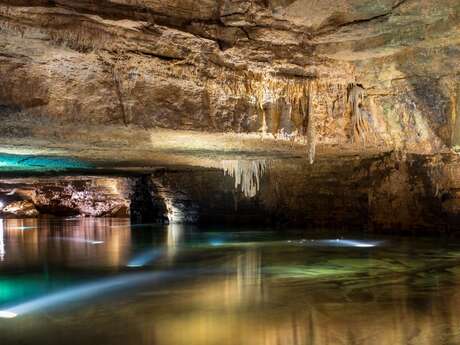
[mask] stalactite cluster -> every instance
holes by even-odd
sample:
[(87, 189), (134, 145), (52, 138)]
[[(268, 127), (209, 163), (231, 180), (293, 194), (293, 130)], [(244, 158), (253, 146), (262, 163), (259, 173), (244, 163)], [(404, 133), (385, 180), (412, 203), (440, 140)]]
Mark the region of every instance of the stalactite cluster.
[(310, 84), (314, 82), (312, 79), (306, 79), (302, 78), (294, 79), (274, 77), (269, 74), (256, 73), (249, 71), (238, 75), (232, 75), (224, 83), (227, 92), (242, 98), (246, 98), (249, 102), (255, 106), (264, 120), (271, 123), (270, 128), (265, 128), (272, 134), (277, 134), (281, 129), (280, 124), (285, 120), (283, 117), (289, 118), (301, 135), (302, 129), (308, 120), (308, 108), (309, 92), (311, 89)]
[(316, 136), (314, 102), (314, 91), (317, 87), (317, 83), (316, 79), (276, 77), (269, 74), (254, 73), (249, 71), (239, 75), (234, 75), (224, 83), (227, 92), (241, 98), (245, 99), (254, 106), (261, 121), (261, 126), (260, 130), (263, 135), (271, 135), (278, 139), (289, 140), (295, 140), (303, 142), (307, 141), (307, 151), (308, 159), (312, 164), (315, 158)]
[[(308, 160), (311, 164), (315, 160), (317, 140), (324, 137), (324, 130), (320, 128), (324, 121), (321, 115), (329, 110), (318, 107), (318, 98), (327, 86), (327, 82), (320, 82), (314, 74), (307, 76), (297, 76), (282, 74), (274, 69), (251, 69), (241, 70), (231, 66), (222, 66), (216, 56), (216, 65), (203, 67), (199, 58), (190, 53), (187, 58), (161, 58), (158, 52), (152, 53), (152, 58), (158, 60), (153, 66), (149, 65), (139, 64), (140, 59), (129, 50), (130, 45), (129, 36), (135, 32), (146, 34), (138, 27), (110, 26), (110, 29), (101, 30), (100, 23), (85, 19), (81, 28), (74, 30), (54, 30), (55, 22), (45, 29), (52, 42), (71, 45), (78, 50), (94, 50), (98, 56), (104, 54), (108, 57), (102, 61), (108, 65), (119, 106), (120, 117), (125, 125), (129, 124), (135, 116), (134, 103), (142, 92), (138, 87), (134, 90), (136, 82), (130, 79), (130, 69), (135, 69), (135, 74), (145, 79), (145, 83), (152, 83), (154, 78), (161, 77), (187, 80), (192, 82), (193, 86), (201, 87), (221, 104), (232, 98), (236, 99), (247, 105), (251, 114), (253, 127), (247, 131), (257, 131), (257, 121), (262, 136), (270, 136), (276, 139), (296, 141), (307, 145), (306, 150)], [(367, 114), (359, 108), (365, 95), (360, 93), (360, 87), (356, 85), (348, 91), (348, 100), (352, 108), (352, 126), (361, 138), (370, 127), (366, 118)], [(332, 112), (334, 112), (334, 103), (331, 103)], [(229, 126), (221, 126), (226, 130)], [(113, 37), (120, 37), (116, 41)], [(214, 97), (216, 93), (220, 97)]]
[(58, 46), (67, 46), (78, 51), (86, 51), (105, 48), (109, 41), (109, 37), (111, 37), (108, 33), (104, 33), (96, 28), (86, 25), (84, 25), (76, 30), (59, 30), (38, 28), (18, 23), (13, 23), (8, 20), (0, 20), (0, 29), (19, 33), (22, 37), (27, 33), (40, 33), (47, 34), (51, 42)]
[(310, 164), (313, 164), (315, 159), (316, 153), (316, 131), (315, 124), (316, 126), (315, 117), (315, 113), (313, 109), (313, 92), (312, 83), (309, 83), (308, 102), (308, 113), (307, 136), (307, 156)]
[(353, 141), (361, 141), (365, 143), (376, 139), (371, 117), (370, 113), (364, 109), (363, 104), (366, 94), (365, 90), (361, 85), (351, 84), (348, 89), (348, 104), (351, 109), (351, 136)]
[(260, 180), (268, 168), (268, 164), (266, 160), (222, 160), (222, 166), (225, 175), (231, 176), (234, 180), (234, 186), (236, 190), (240, 190), (246, 198), (252, 198), (256, 195), (260, 188)]
[(31, 30), (30, 28), (24, 25), (18, 23), (14, 23), (8, 20), (0, 19), (0, 31), (7, 31), (14, 32), (19, 34), (23, 37), (26, 32)]

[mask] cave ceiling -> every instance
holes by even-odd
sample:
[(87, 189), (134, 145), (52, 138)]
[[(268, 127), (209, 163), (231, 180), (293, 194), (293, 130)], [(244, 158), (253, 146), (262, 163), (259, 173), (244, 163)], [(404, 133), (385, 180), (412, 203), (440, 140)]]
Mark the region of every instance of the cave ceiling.
[(0, 0), (0, 113), (2, 117), (0, 151), (10, 155), (35, 155), (68, 156), (92, 162), (96, 166), (145, 166), (186, 165), (213, 166), (221, 159), (264, 158), (328, 159), (338, 155), (371, 155), (395, 150), (424, 154), (449, 152), (460, 144), (460, 121), (456, 121), (460, 108), (459, 66), (460, 48), (460, 3), (456, 0), (321, 0), (117, 0), (85, 1)]

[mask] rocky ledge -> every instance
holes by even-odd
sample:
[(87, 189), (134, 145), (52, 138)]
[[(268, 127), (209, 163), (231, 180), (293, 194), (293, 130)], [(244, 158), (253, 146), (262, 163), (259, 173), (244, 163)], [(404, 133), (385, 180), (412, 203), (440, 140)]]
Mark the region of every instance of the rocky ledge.
[[(298, 141), (310, 146), (352, 142), (426, 153), (431, 153), (457, 145), (457, 118), (459, 103), (458, 73), (459, 69), (460, 10), (457, 0), (386, 0), (377, 2), (364, 0), (319, 1), (305, 0), (209, 0), (179, 1), (173, 0), (35, 1), (0, 1), (0, 101), (6, 134), (16, 138), (53, 135), (54, 125), (76, 123), (97, 126), (107, 124), (213, 132), (253, 133)], [(47, 128), (34, 128), (45, 123)]]
[(50, 177), (41, 176), (0, 180), (0, 200), (2, 204), (0, 211), (6, 217), (13, 218), (54, 216), (81, 217), (130, 217), (134, 223), (169, 223), (247, 225), (256, 226), (300, 226), (304, 228), (325, 228), (382, 231), (399, 233), (403, 231), (442, 232), (454, 233), (460, 222), (460, 180), (459, 176), (460, 158), (450, 155), (441, 156), (411, 155), (402, 156), (401, 151), (387, 154), (376, 154), (363, 159), (358, 155), (344, 156), (337, 160), (319, 159), (312, 165), (302, 158), (285, 160), (260, 159), (246, 160), (224, 160), (220, 168), (166, 168), (148, 172), (126, 172), (122, 175), (86, 176), (57, 175)]

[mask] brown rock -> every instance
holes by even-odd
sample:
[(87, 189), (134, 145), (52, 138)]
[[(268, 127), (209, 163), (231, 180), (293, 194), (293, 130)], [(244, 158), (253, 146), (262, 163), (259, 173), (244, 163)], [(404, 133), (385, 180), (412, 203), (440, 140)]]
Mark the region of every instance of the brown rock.
[(9, 204), (4, 207), (3, 206), (2, 212), (7, 215), (9, 216), (24, 217), (37, 217), (39, 214), (33, 203), (23, 200), (25, 201), (17, 201)]

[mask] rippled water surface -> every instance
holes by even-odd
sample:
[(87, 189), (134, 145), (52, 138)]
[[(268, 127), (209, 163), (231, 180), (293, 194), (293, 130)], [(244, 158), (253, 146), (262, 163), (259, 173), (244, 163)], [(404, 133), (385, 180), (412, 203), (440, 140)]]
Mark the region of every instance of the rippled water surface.
[(173, 225), (162, 227), (150, 225), (131, 225), (128, 220), (95, 219), (68, 219), (64, 220), (5, 220), (0, 223), (0, 345), (10, 344), (161, 345), (198, 344), (233, 345), (244, 344), (311, 345), (362, 344), (394, 345), (405, 344), (425, 345), (460, 344), (460, 241), (453, 239), (353, 236), (336, 233), (289, 231), (278, 232), (261, 229), (223, 229), (218, 227), (203, 229)]

